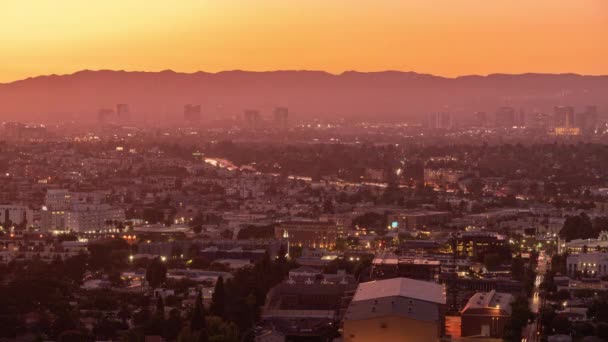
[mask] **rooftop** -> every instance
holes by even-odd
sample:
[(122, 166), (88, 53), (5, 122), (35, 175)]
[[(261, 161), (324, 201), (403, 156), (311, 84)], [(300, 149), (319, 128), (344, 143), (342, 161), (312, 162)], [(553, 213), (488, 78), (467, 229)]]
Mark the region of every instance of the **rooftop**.
[(352, 302), (362, 301), (387, 297), (404, 297), (442, 304), (446, 303), (445, 291), (443, 286), (435, 283), (405, 278), (394, 278), (390, 279), (373, 281), (359, 284)]
[(471, 297), (462, 311), (463, 313), (469, 310), (476, 309), (496, 309), (504, 311), (508, 314), (512, 313), (511, 312), (511, 303), (514, 299), (513, 295), (506, 293), (499, 293), (494, 290), (488, 292), (477, 292)]

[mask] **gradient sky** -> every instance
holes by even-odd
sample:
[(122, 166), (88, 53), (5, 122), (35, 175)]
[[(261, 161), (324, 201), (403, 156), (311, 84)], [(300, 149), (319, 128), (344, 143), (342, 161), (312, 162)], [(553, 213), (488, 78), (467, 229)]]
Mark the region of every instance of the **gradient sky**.
[(43, 74), (64, 74), (83, 69), (115, 69), (157, 71), (167, 69), (186, 72), (196, 71), (306, 69), (339, 73), (346, 70), (374, 71), (383, 70), (415, 71), (448, 76), (471, 74), (541, 72), (573, 72), (585, 74), (608, 74), (608, 0), (221, 0), (104, 0), (96, 1), (74, 0), (0, 0), (0, 83)]

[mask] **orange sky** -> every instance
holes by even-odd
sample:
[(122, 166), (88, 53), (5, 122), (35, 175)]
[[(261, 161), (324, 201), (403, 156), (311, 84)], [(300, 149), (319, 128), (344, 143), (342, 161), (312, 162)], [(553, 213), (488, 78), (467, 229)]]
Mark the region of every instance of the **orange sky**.
[(390, 69), (422, 72), (448, 76), (471, 74), (539, 72), (573, 72), (585, 74), (608, 74), (608, 0), (174, 0), (107, 0), (99, 1), (65, 0), (0, 0), (0, 83), (42, 74), (69, 73), (83, 69), (114, 69), (155, 71), (166, 69), (188, 72), (194, 71), (303, 69), (322, 70), (338, 73), (347, 70), (373, 71)]

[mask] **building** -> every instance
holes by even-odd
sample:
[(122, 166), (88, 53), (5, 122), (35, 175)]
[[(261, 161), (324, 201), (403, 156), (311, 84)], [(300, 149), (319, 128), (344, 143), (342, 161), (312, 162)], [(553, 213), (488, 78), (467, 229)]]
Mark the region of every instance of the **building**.
[(526, 114), (523, 108), (520, 108), (519, 112), (517, 114), (515, 125), (519, 127), (525, 127), (526, 125)]
[(10, 224), (15, 225), (28, 224), (32, 225), (34, 221), (33, 217), (34, 215), (33, 211), (26, 206), (16, 205), (0, 205), (0, 226), (8, 227)]
[(65, 231), (66, 227), (66, 212), (63, 210), (56, 210), (48, 209), (44, 206), (41, 212), (40, 222), (40, 226), (42, 230), (47, 232), (52, 231)]
[(389, 221), (392, 228), (396, 228), (401, 232), (424, 229), (428, 227), (441, 225), (449, 222), (451, 217), (449, 212), (423, 210), (411, 210), (389, 215)]
[(532, 125), (534, 128), (541, 129), (546, 129), (550, 126), (550, 122), (551, 118), (550, 115), (540, 112), (539, 112), (535, 114), (534, 114), (531, 121), (532, 121)]
[(287, 239), (290, 245), (312, 248), (321, 248), (334, 249), (339, 230), (339, 226), (334, 221), (289, 221), (287, 222), (282, 222), (275, 227), (275, 237), (278, 239)]
[(438, 284), (405, 278), (394, 278), (391, 279), (361, 283), (358, 287), (344, 317), (343, 324), (343, 341), (348, 342), (372, 342), (381, 341), (386, 342), (409, 341), (439, 341), (444, 334), (445, 292), (443, 286)]
[(45, 126), (41, 125), (27, 125), (22, 123), (16, 122), (5, 122), (2, 126), (2, 139), (10, 141), (19, 140), (35, 140), (44, 139), (47, 135), (47, 130)]
[(428, 281), (433, 281), (437, 280), (441, 271), (441, 262), (437, 260), (406, 256), (398, 256), (390, 254), (376, 256), (372, 262), (371, 275), (372, 279), (384, 279), (400, 277), (404, 277)]
[(370, 181), (377, 182), (382, 182), (386, 181), (387, 177), (387, 173), (385, 169), (379, 168), (366, 168), (365, 171), (365, 178)]
[(111, 221), (117, 221), (121, 222), (125, 220), (124, 210), (116, 208), (112, 208), (110, 205), (104, 204), (99, 205), (95, 204), (79, 204), (73, 206), (70, 211), (66, 211), (66, 229), (77, 232), (90, 232), (102, 230), (108, 226), (106, 222)]
[(574, 113), (574, 108), (570, 106), (556, 106), (554, 108), (553, 119), (553, 123), (554, 127), (569, 127), (573, 126), (575, 122)]
[(566, 242), (562, 241), (558, 241), (558, 253), (569, 253), (571, 254), (586, 253), (589, 251), (608, 251), (608, 231), (603, 231), (599, 233), (598, 238), (594, 239), (577, 239)]
[(463, 170), (441, 169), (432, 169), (424, 168), (424, 182), (427, 183), (440, 185), (451, 184), (456, 184), (462, 178), (467, 174)]
[(117, 119), (122, 122), (129, 121), (131, 120), (131, 114), (130, 109), (128, 104), (118, 104), (117, 103), (116, 108)]
[(575, 276), (579, 274), (583, 275), (585, 277), (602, 277), (608, 275), (608, 253), (604, 252), (593, 252), (589, 253), (581, 253), (568, 255), (567, 260), (567, 272), (569, 276)]
[(200, 123), (201, 119), (201, 106), (199, 105), (187, 104), (184, 107), (184, 119), (186, 122), (191, 124)]
[(577, 136), (581, 135), (581, 130), (579, 127), (575, 127), (566, 126), (562, 127), (556, 127), (554, 131), (555, 135), (560, 136)]
[(420, 183), (424, 182), (424, 163), (421, 161), (413, 161), (405, 164), (401, 172), (401, 176), (403, 181), (407, 183)]
[(432, 129), (448, 129), (452, 128), (452, 117), (450, 113), (448, 112), (434, 112), (429, 115), (428, 120), (429, 120), (428, 127)]
[(244, 120), (245, 126), (246, 128), (254, 130), (260, 128), (261, 124), (261, 116), (259, 111), (257, 110), (253, 110), (249, 109), (244, 111)]
[(471, 297), (464, 308), (461, 312), (461, 336), (464, 337), (478, 336), (498, 338), (502, 337), (505, 327), (510, 320), (511, 314), (511, 303), (514, 299), (513, 295), (506, 293), (500, 293), (493, 290), (489, 292), (477, 292)]
[(266, 302), (261, 315), (261, 326), (271, 326), (289, 338), (304, 337), (320, 337), (326, 327), (339, 321), (341, 313), (345, 311), (348, 302), (357, 287), (354, 277), (342, 273), (340, 274), (317, 274), (313, 276), (292, 276), (287, 280), (273, 287), (268, 293)]
[(495, 114), (495, 126), (502, 128), (511, 128), (516, 125), (515, 109), (512, 107), (499, 107)]
[(288, 108), (284, 107), (276, 107), (274, 110), (273, 114), (275, 126), (282, 129), (286, 129), (288, 125), (288, 117), (289, 113)]
[(116, 117), (116, 113), (114, 109), (104, 108), (102, 108), (98, 111), (97, 116), (99, 123), (111, 123), (115, 121)]
[(481, 259), (488, 253), (510, 253), (507, 247), (508, 242), (505, 236), (499, 234), (487, 232), (473, 232), (469, 233), (464, 233), (457, 237), (456, 238), (456, 251), (458, 255)]
[(69, 190), (65, 189), (48, 189), (45, 197), (44, 204), (48, 210), (66, 210), (70, 207), (71, 203), (71, 195)]
[(596, 129), (598, 125), (598, 113), (597, 106), (586, 106), (584, 111), (576, 115), (575, 121), (577, 126), (586, 134), (592, 134)]
[(487, 113), (485, 112), (476, 112), (474, 116), (474, 120), (476, 128), (477, 127), (486, 127), (488, 122), (487, 115)]

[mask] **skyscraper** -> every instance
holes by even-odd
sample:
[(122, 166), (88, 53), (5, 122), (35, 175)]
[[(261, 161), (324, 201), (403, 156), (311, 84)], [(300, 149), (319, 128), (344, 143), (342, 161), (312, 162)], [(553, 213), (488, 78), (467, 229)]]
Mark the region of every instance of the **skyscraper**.
[(486, 127), (487, 125), (487, 113), (485, 112), (476, 112), (474, 117), (475, 119), (475, 126), (480, 127)]
[(452, 118), (450, 113), (448, 112), (435, 112), (430, 114), (429, 119), (428, 127), (432, 129), (450, 129), (452, 126)]
[(97, 116), (100, 123), (110, 123), (115, 122), (116, 116), (116, 112), (112, 109), (105, 108), (101, 108), (98, 112)]
[(244, 117), (245, 127), (251, 129), (256, 129), (260, 127), (261, 123), (261, 119), (260, 112), (257, 110), (253, 110), (249, 109), (244, 111)]
[(288, 108), (284, 107), (276, 107), (273, 112), (274, 116), (274, 120), (275, 126), (280, 128), (283, 129), (287, 128), (288, 118)]
[(576, 126), (580, 127), (584, 134), (588, 134), (593, 133), (597, 127), (598, 121), (598, 111), (596, 106), (591, 105), (585, 107), (585, 110), (581, 113), (577, 114), (575, 118)]
[(184, 119), (187, 123), (191, 124), (195, 124), (200, 123), (201, 119), (201, 105), (187, 104), (184, 107)]
[(128, 104), (118, 104), (117, 103), (116, 108), (117, 119), (122, 122), (129, 121), (130, 121), (131, 117), (130, 109)]
[(556, 127), (569, 127), (574, 126), (575, 121), (574, 118), (574, 108), (570, 106), (554, 106), (553, 125)]
[(495, 115), (495, 123), (496, 127), (509, 128), (514, 127), (516, 122), (515, 119), (515, 109), (512, 107), (499, 107)]

